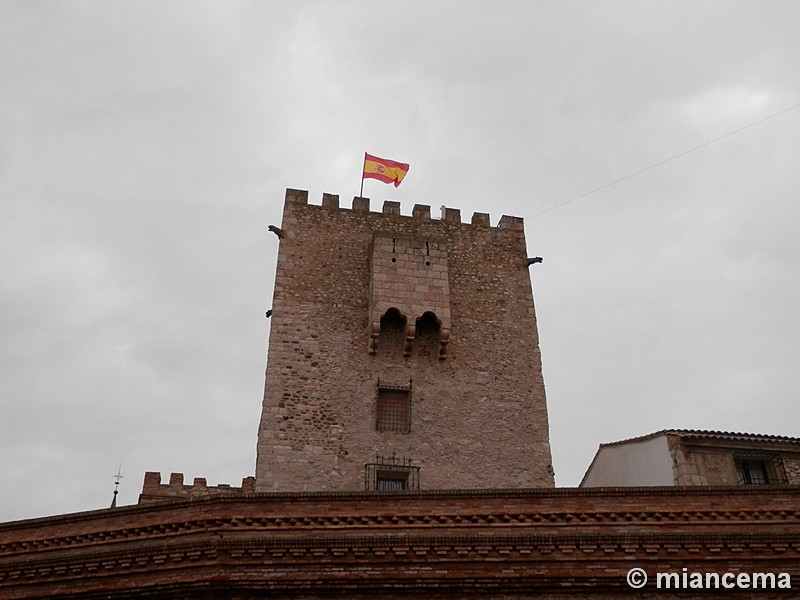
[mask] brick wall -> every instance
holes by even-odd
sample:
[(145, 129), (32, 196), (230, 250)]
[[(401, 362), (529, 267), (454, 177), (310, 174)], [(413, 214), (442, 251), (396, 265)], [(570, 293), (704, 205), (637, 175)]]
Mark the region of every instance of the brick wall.
[(635, 566), (652, 574), (658, 571), (789, 572), (796, 579), (800, 574), (800, 488), (794, 486), (724, 488), (531, 489), (527, 490), (431, 491), (398, 493), (332, 492), (215, 495), (0, 524), (0, 598), (11, 600), (30, 598), (254, 598), (259, 597), (324, 598), (462, 598), (619, 597), (672, 597), (651, 587), (634, 593), (625, 585), (625, 574)]
[[(420, 486), (425, 489), (553, 486), (544, 385), (522, 219), (504, 216), (497, 227), (489, 226), (488, 214), (476, 213), (469, 223), (462, 223), (459, 210), (446, 209), (443, 220), (431, 219), (429, 206), (415, 206), (412, 216), (401, 216), (398, 202), (385, 202), (381, 213), (369, 212), (369, 199), (355, 198), (352, 209), (340, 208), (337, 196), (325, 195), (321, 206), (308, 204), (307, 192), (287, 190), (276, 276), (263, 410), (259, 431), (256, 483), (257, 490), (363, 490), (366, 464), (374, 462), (376, 455), (402, 457), (420, 468)], [(412, 425), (409, 433), (375, 431), (377, 383), (411, 387)], [(396, 339), (380, 329), (380, 318), (392, 307), (405, 321)], [(417, 333), (418, 320), (427, 313), (429, 326)]]

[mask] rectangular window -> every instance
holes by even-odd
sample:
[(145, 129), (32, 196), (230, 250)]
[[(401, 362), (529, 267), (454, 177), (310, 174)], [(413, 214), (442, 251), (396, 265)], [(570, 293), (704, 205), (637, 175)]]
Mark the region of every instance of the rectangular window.
[(419, 489), (420, 471), (420, 466), (415, 465), (411, 459), (399, 458), (393, 456), (376, 456), (375, 462), (366, 464), (364, 476), (365, 490), (372, 490), (393, 492)]
[(787, 483), (781, 455), (773, 454), (738, 453), (734, 458), (739, 484), (748, 485), (766, 485), (783, 484)]
[(376, 430), (381, 431), (392, 431), (406, 433), (411, 431), (411, 400), (410, 389), (404, 388), (396, 388), (380, 387), (378, 391), (376, 417)]
[(379, 491), (401, 491), (408, 488), (408, 472), (403, 473), (397, 472), (382, 472), (378, 471), (376, 475), (376, 489)]
[(739, 479), (739, 483), (744, 484), (767, 484), (769, 481), (766, 465), (763, 460), (745, 460), (741, 459), (737, 461), (737, 471)]

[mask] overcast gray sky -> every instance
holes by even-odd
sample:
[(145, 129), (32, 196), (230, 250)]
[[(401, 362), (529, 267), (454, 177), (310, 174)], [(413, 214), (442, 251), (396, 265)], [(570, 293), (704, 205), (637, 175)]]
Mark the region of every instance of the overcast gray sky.
[(800, 219), (800, 108), (551, 211), (544, 210), (799, 103), (800, 5), (797, 1), (327, 2), (5, 2), (0, 9), (0, 521), (107, 507), (113, 497), (113, 475), (122, 463), (121, 504), (136, 503), (146, 469), (235, 484), (253, 473), (263, 383), (277, 240), (265, 227), (279, 223), (285, 187), (308, 189), (315, 204), (324, 192), (340, 194), (345, 204), (358, 192), (363, 151), (412, 165), (399, 189), (368, 180), (363, 191), (379, 207), (384, 199), (400, 200), (404, 215), (417, 203), (476, 211), (525, 216), (529, 253), (545, 261), (531, 267), (549, 404), (552, 447), (558, 486), (576, 486), (599, 444), (675, 426), (800, 436), (796, 378), (800, 359), (800, 242), (795, 230)]

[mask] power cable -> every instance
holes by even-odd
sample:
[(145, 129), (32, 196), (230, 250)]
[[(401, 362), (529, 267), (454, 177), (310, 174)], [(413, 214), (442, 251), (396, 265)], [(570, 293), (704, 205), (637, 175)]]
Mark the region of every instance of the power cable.
[(526, 218), (533, 218), (554, 210), (561, 207), (619, 183), (647, 171), (657, 167), (726, 138), (736, 134), (795, 109), (800, 108), (800, 102), (790, 107), (751, 123), (747, 125), (706, 142), (667, 158), (641, 169), (587, 192), (560, 203)]

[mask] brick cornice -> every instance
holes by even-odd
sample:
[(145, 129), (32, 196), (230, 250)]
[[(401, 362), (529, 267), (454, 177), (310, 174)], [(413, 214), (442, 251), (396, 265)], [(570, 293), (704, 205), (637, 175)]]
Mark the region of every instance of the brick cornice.
[(397, 589), (429, 595), (426, 590), (457, 586), (458, 580), (481, 581), (486, 590), (565, 591), (569, 586), (617, 589), (630, 566), (655, 565), (698, 566), (718, 570), (729, 564), (741, 570), (799, 570), (800, 560), (800, 495), (796, 487), (745, 489), (648, 489), (620, 495), (618, 490), (539, 490), (427, 492), (404, 495), (380, 494), (261, 494), (194, 499), (5, 524), (0, 533), (0, 598), (66, 598), (82, 589), (88, 599), (98, 588), (118, 593), (145, 589), (155, 597), (185, 597), (190, 591), (249, 590), (298, 592), (302, 589), (375, 591)]
[(547, 531), (584, 526), (599, 529), (609, 526), (626, 526), (643, 531), (649, 526), (699, 526), (773, 525), (800, 527), (800, 508), (792, 510), (753, 509), (749, 510), (623, 510), (588, 511), (472, 512), (429, 514), (397, 514), (382, 512), (361, 511), (356, 514), (322, 514), (311, 512), (303, 515), (281, 516), (245, 516), (212, 514), (200, 519), (180, 519), (180, 512), (172, 514), (169, 522), (119, 528), (110, 528), (64, 536), (46, 536), (36, 539), (30, 538), (0, 544), (0, 558), (8, 555), (123, 542), (140, 539), (163, 540), (197, 533), (238, 531), (271, 535), (291, 534), (295, 536), (304, 531), (356, 532), (368, 530), (389, 533), (398, 529), (405, 535), (411, 531), (445, 529), (466, 529), (499, 530), (530, 528)]
[(146, 504), (123, 506), (113, 509), (102, 509), (0, 523), (0, 532), (22, 528), (98, 519), (112, 513), (130, 515), (172, 510), (177, 506), (183, 506), (188, 503), (212, 506), (221, 504), (256, 503), (267, 505), (277, 502), (308, 503), (354, 501), (399, 500), (511, 499), (588, 498), (653, 498), (717, 496), (736, 497), (800, 494), (800, 485), (771, 485), (767, 486), (736, 486), (714, 487), (709, 486), (665, 487), (556, 488), (437, 490), (414, 490), (399, 492), (342, 491), (320, 492), (279, 492), (208, 495), (204, 497), (181, 498), (150, 502)]
[[(564, 570), (571, 573), (571, 581), (602, 563), (605, 573), (602, 578), (583, 577), (583, 584), (605, 581), (623, 585), (622, 575), (633, 565), (642, 567), (683, 556), (683, 564), (699, 568), (734, 558), (741, 566), (754, 565), (799, 575), (800, 538), (796, 533), (778, 534), (614, 534), (592, 535), (522, 535), (410, 536), (401, 538), (385, 535), (327, 538), (305, 536), (287, 539), (241, 537), (242, 531), (229, 538), (210, 534), (202, 540), (188, 543), (147, 544), (119, 552), (92, 551), (48, 560), (23, 559), (0, 563), (0, 588), (13, 597), (35, 582), (40, 586), (78, 586), (89, 582), (95, 587), (104, 585), (112, 589), (121, 577), (128, 583), (146, 579), (157, 584), (179, 581), (191, 585), (220, 578), (238, 580), (241, 588), (300, 589), (308, 586), (308, 567), (313, 567), (315, 585), (333, 588), (344, 586), (355, 589), (380, 587), (381, 583), (360, 577), (360, 569), (367, 568), (372, 572), (395, 571), (394, 587), (404, 585), (412, 588), (420, 585), (415, 565), (445, 565), (439, 576), (432, 572), (423, 575), (427, 586), (453, 578), (445, 572), (476, 568), (476, 564), (502, 562), (509, 575), (492, 577), (493, 586), (520, 586), (532, 589), (564, 586)], [(276, 571), (286, 577), (275, 578)], [(552, 575), (542, 578), (541, 571)]]

